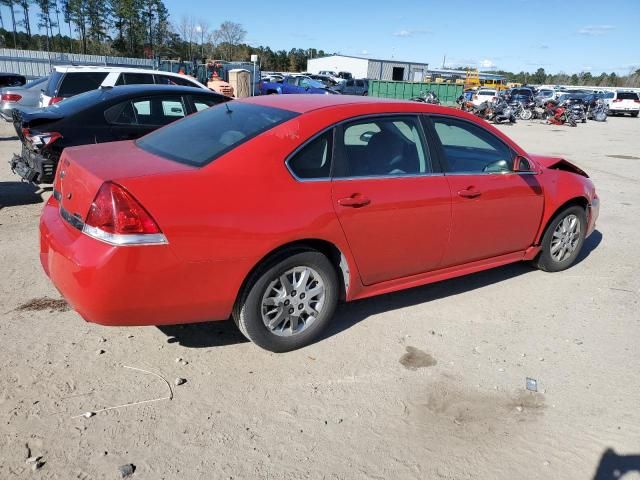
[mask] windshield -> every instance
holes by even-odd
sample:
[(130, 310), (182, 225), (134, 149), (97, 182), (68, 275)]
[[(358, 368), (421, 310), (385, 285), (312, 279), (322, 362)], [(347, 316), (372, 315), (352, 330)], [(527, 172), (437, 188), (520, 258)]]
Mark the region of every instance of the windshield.
[(637, 94), (633, 92), (618, 92), (617, 95), (617, 99), (622, 100), (638, 100), (638, 94)]
[(304, 87), (319, 88), (325, 88), (325, 85), (321, 82), (316, 80), (310, 79), (305, 79), (301, 80), (300, 85)]
[(480, 90), (482, 91), (478, 91), (477, 95), (495, 96), (496, 95), (496, 91), (486, 90)]
[(141, 149), (178, 162), (196, 166), (204, 166), (230, 150), (258, 135), (298, 115), (296, 112), (240, 102), (233, 102), (215, 106), (192, 115), (153, 132), (139, 139), (136, 143)]

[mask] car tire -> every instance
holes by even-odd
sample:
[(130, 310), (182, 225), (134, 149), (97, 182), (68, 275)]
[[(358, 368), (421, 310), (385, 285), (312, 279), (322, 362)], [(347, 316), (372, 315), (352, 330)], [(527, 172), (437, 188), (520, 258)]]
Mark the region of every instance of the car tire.
[[(233, 310), (233, 319), (244, 336), (257, 345), (267, 350), (278, 353), (294, 350), (310, 344), (318, 338), (330, 322), (337, 304), (339, 293), (339, 283), (336, 270), (327, 257), (321, 253), (313, 250), (296, 250), (284, 253), (259, 267), (250, 277), (246, 283)], [(308, 295), (320, 287), (322, 286), (323, 294)], [(318, 311), (317, 316), (309, 315), (308, 311)], [(282, 279), (284, 275), (288, 281), (286, 288)], [(272, 326), (266, 325), (270, 321), (274, 322)], [(288, 315), (299, 312), (298, 316)], [(307, 276), (303, 279), (305, 271)]]
[[(541, 244), (541, 251), (533, 262), (536, 267), (546, 272), (557, 272), (567, 269), (574, 263), (580, 252), (583, 245), (587, 228), (587, 217), (584, 208), (577, 206), (571, 206), (561, 211), (552, 219), (544, 233)], [(577, 221), (577, 229), (573, 229), (573, 220)]]
[(633, 117), (638, 117), (640, 112), (632, 112), (631, 115)]

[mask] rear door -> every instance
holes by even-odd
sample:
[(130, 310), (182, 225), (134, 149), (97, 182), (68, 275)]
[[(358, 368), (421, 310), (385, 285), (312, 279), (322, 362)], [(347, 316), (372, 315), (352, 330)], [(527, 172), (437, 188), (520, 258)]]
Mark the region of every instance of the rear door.
[(451, 201), (449, 187), (437, 163), (432, 159), (417, 114), (360, 118), (337, 127), (332, 186), (332, 199), (335, 210), (354, 256), (363, 284), (368, 285), (434, 270), (440, 265), (449, 238)]
[(188, 109), (182, 96), (166, 95), (129, 99), (109, 108), (105, 113), (105, 118), (110, 127), (114, 140), (127, 140), (136, 139), (160, 127), (187, 116)]
[(428, 120), (437, 141), (445, 174), (450, 186), (452, 199), (452, 216), (451, 239), (442, 267), (457, 265), (524, 250), (533, 244), (542, 216), (544, 201), (543, 192), (535, 172), (515, 173), (513, 169), (515, 154), (509, 146), (488, 130), (470, 121), (451, 117), (434, 115)]

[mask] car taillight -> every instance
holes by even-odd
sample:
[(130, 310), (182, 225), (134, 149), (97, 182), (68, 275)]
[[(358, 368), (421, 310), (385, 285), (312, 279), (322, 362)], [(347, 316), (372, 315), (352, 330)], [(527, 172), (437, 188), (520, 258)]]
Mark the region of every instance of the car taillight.
[(166, 238), (153, 218), (131, 194), (120, 185), (110, 182), (104, 182), (100, 188), (88, 212), (83, 229), (84, 233), (97, 239), (116, 245), (162, 244), (167, 243)]
[(22, 96), (18, 94), (7, 94), (5, 93), (1, 95), (0, 99), (1, 101), (12, 102), (17, 102), (21, 100)]
[(63, 138), (62, 134), (58, 132), (45, 132), (31, 133), (30, 128), (23, 128), (22, 132), (26, 141), (30, 142), (34, 147), (40, 148), (44, 148), (48, 147), (52, 144), (59, 139)]
[(49, 104), (47, 105), (52, 105), (57, 103), (65, 99), (63, 98), (65, 97), (53, 97), (49, 100)]
[(634, 100), (634, 103), (640, 103), (640, 100)]

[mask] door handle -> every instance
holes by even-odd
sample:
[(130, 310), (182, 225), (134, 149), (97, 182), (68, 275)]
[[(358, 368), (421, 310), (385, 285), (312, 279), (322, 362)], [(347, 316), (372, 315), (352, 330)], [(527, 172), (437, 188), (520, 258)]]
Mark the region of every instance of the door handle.
[(460, 197), (472, 199), (480, 196), (481, 192), (472, 187), (469, 187), (469, 188), (462, 190), (459, 191), (458, 194)]
[(359, 194), (355, 194), (351, 196), (344, 198), (338, 200), (338, 204), (345, 207), (349, 207), (358, 208), (366, 206), (371, 203), (371, 200), (368, 198)]

